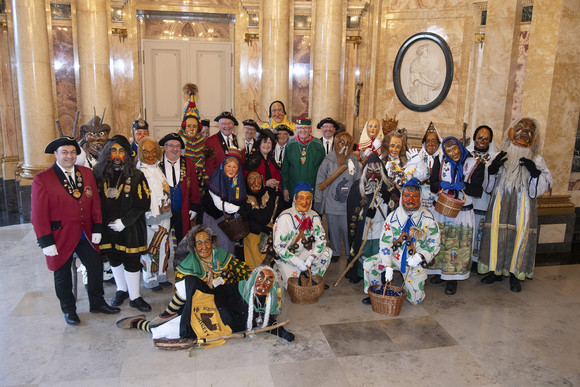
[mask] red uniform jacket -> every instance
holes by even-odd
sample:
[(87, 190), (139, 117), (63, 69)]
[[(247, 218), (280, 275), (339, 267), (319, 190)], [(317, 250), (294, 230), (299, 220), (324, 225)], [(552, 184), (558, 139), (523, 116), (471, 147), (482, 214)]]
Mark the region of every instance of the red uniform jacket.
[[(227, 147), (222, 136), (221, 132), (220, 132), (207, 138), (205, 142), (205, 146), (212, 148), (215, 152), (215, 156), (210, 158), (206, 159), (206, 172), (208, 177), (210, 177), (214, 171), (220, 167), (226, 156), (225, 151)], [(237, 137), (232, 133), (234, 144), (229, 144), (232, 146), (238, 147)], [(243, 152), (242, 155), (241, 165), (243, 165), (245, 160), (245, 152)]]
[[(71, 187), (62, 171), (56, 164), (34, 176), (32, 187), (31, 220), (41, 249), (55, 244), (58, 252), (56, 256), (46, 256), (47, 265), (50, 270), (54, 271), (61, 267), (72, 255), (81, 237), (83, 230), (89, 242), (91, 241), (92, 233), (102, 233), (102, 216), (99, 195), (93, 172), (88, 168), (80, 166), (75, 166), (75, 173), (76, 187)], [(94, 246), (98, 252), (98, 245)]]
[[(190, 228), (190, 222), (189, 211), (191, 210), (199, 213), (201, 208), (200, 203), (200, 193), (197, 176), (196, 166), (192, 159), (184, 156), (180, 156), (180, 185), (182, 196), (182, 200), (181, 211), (182, 217), (183, 235), (186, 235)], [(164, 162), (165, 158), (163, 158), (159, 164), (159, 166), (165, 175), (165, 166)]]

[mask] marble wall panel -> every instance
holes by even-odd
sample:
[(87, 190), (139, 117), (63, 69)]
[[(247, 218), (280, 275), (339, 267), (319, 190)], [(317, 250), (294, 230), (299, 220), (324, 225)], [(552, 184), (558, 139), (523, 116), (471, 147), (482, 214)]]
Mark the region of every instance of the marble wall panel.
[[(7, 157), (13, 157), (18, 156), (18, 141), (17, 128), (15, 105), (15, 99), (17, 96), (13, 91), (13, 77), (17, 75), (12, 72), (9, 42), (8, 30), (3, 27), (0, 31), (0, 119), (2, 135), (2, 156)], [(13, 179), (13, 176), (7, 178)]]
[(212, 7), (219, 11), (219, 7), (228, 6), (237, 8), (238, 0), (197, 0), (193, 1), (175, 0), (163, 0), (162, 5), (159, 4), (160, 0), (136, 0), (136, 6), (140, 9), (172, 10), (183, 9), (186, 5), (186, 9), (183, 10), (191, 11), (191, 5), (200, 8)]
[(112, 97), (114, 110), (111, 114), (107, 113), (105, 118), (105, 122), (111, 125), (113, 134), (122, 134), (128, 137), (131, 137), (131, 128), (132, 122), (138, 118), (140, 107), (140, 99), (136, 77), (137, 75), (134, 70), (133, 53), (132, 47), (129, 39), (122, 40), (116, 36), (112, 36), (110, 40), (111, 64)]
[(464, 0), (389, 0), (388, 4), (390, 8), (398, 10), (409, 10), (443, 8), (451, 8), (465, 5), (471, 3)]
[(358, 67), (357, 65), (358, 49), (356, 45), (350, 43), (345, 45), (344, 85), (344, 91), (341, 103), (343, 107), (342, 115), (344, 118), (343, 122), (345, 126), (346, 131), (354, 135), (354, 130), (355, 120), (358, 121), (359, 117), (355, 117), (354, 112), (355, 106), (357, 74)]
[(56, 101), (57, 109), (57, 117), (64, 135), (71, 136), (73, 129), (75, 113), (77, 109), (76, 83), (75, 78), (73, 36), (71, 27), (54, 26), (52, 30), (53, 40), (53, 62), (55, 73)]
[(295, 34), (293, 44), (293, 67), (291, 76), (292, 78), (292, 111), (288, 113), (288, 118), (294, 121), (299, 117), (309, 115), (309, 98), (310, 76), (310, 61), (311, 37), (307, 35), (303, 35)]
[[(432, 12), (432, 19), (426, 20), (419, 17), (422, 13), (418, 15), (409, 12), (402, 14), (385, 14), (384, 25), (381, 29), (382, 38), (387, 43), (383, 45), (385, 52), (380, 52), (377, 76), (377, 101), (374, 111), (376, 116), (383, 117), (386, 113), (391, 116), (396, 114), (399, 121), (399, 127), (406, 127), (412, 137), (422, 135), (430, 120), (434, 122), (443, 135), (460, 135), (462, 122), (458, 122), (458, 100), (460, 87), (468, 81), (463, 75), (464, 66), (468, 66), (468, 58), (463, 57), (465, 15), (459, 14), (447, 17), (444, 12)], [(408, 109), (400, 102), (395, 93), (392, 76), (395, 58), (402, 44), (410, 37), (419, 32), (433, 32), (444, 38), (450, 48), (453, 57), (454, 67), (453, 81), (446, 99), (436, 108), (428, 112), (415, 112)], [(463, 118), (463, 112), (461, 112), (461, 121)]]
[(143, 39), (179, 39), (183, 40), (190, 39), (195, 39), (217, 41), (233, 41), (233, 36), (232, 23), (197, 21), (186, 21), (170, 19), (166, 20), (154, 19), (146, 19)]
[(514, 74), (514, 86), (512, 110), (511, 116), (512, 120), (521, 115), (521, 110), (523, 97), (525, 72), (525, 63), (526, 63), (529, 45), (529, 31), (520, 31), (518, 50), (517, 62)]

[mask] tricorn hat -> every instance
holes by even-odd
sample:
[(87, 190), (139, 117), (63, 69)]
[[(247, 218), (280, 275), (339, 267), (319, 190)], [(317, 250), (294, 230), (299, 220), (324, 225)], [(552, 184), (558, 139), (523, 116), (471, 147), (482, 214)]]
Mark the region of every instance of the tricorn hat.
[(238, 126), (238, 122), (231, 112), (225, 111), (224, 111), (214, 119), (215, 122), (219, 122), (220, 119), (225, 118), (229, 119), (233, 122), (235, 126)]
[(333, 125), (337, 131), (340, 129), (339, 126), (338, 122), (337, 122), (333, 119), (331, 117), (327, 117), (323, 119), (317, 124), (317, 128), (320, 129), (321, 129), (324, 124), (329, 123)]
[(246, 119), (248, 120), (244, 120), (243, 123), (244, 126), (250, 126), (255, 128), (257, 132), (258, 130), (259, 132), (260, 128), (259, 125), (252, 119)]
[(55, 152), (60, 146), (71, 145), (75, 147), (77, 154), (81, 154), (81, 150), (80, 147), (77, 142), (73, 137), (64, 136), (54, 140), (47, 145), (45, 149), (45, 153), (50, 154)]
[(284, 131), (288, 133), (290, 136), (294, 136), (294, 133), (287, 125), (281, 124), (277, 126), (276, 125), (275, 131), (276, 129), (276, 134), (280, 132), (280, 131)]
[(181, 145), (181, 149), (185, 149), (185, 145), (181, 137), (178, 133), (169, 133), (159, 140), (159, 144), (160, 146), (164, 146), (167, 141), (173, 140), (178, 141)]

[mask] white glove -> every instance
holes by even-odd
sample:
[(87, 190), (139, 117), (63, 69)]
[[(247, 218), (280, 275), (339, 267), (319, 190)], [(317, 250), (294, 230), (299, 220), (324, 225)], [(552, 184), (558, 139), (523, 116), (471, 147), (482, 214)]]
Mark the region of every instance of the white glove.
[(191, 210), (189, 212), (190, 221), (193, 220), (197, 213), (195, 211)]
[(313, 255), (311, 255), (306, 259), (305, 264), (307, 267), (311, 267), (312, 263), (313, 263), (315, 256)]
[(393, 268), (391, 267), (385, 267), (385, 278), (386, 282), (388, 282), (392, 281), (393, 277)]
[(124, 230), (125, 226), (122, 222), (121, 219), (116, 219), (116, 220), (112, 222), (108, 225), (113, 231), (120, 232)]
[(42, 248), (42, 250), (45, 256), (54, 256), (58, 255), (58, 252), (55, 244), (49, 246), (48, 247)]
[(406, 153), (407, 159), (410, 160), (419, 154), (418, 150), (414, 148), (410, 148)]
[(378, 138), (373, 141), (372, 145), (375, 150), (380, 149), (381, 146), (381, 142)]
[(100, 233), (93, 233), (91, 238), (91, 242), (94, 244), (99, 244), (102, 238), (102, 234)]
[(364, 158), (368, 158), (372, 152), (372, 149), (370, 148), (368, 148), (363, 152), (363, 156)]
[(348, 167), (348, 171), (349, 175), (354, 176), (354, 175), (356, 171), (354, 163), (352, 160), (353, 159), (348, 159), (347, 163)]
[(296, 266), (297, 266), (298, 270), (302, 272), (308, 270), (308, 268), (303, 261), (299, 261)]
[(225, 282), (223, 278), (221, 277), (217, 277), (219, 278), (215, 278), (212, 282), (213, 288), (217, 288), (216, 287), (224, 284)]
[(410, 259), (408, 259), (407, 263), (409, 267), (414, 268), (421, 264), (422, 260), (422, 258), (420, 254), (419, 253), (415, 253)]
[(149, 225), (150, 229), (154, 232), (157, 232), (159, 229), (159, 225), (157, 224), (151, 224), (153, 225)]
[(231, 203), (227, 202), (224, 202), (224, 211), (229, 214), (237, 213), (240, 207)]

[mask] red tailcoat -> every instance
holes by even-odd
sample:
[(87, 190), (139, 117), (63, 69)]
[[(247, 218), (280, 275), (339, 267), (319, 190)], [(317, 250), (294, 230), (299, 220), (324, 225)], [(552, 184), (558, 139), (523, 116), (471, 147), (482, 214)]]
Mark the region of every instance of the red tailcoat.
[[(32, 185), (31, 220), (41, 249), (55, 244), (59, 254), (55, 256), (46, 256), (47, 265), (50, 270), (54, 271), (58, 269), (70, 258), (78, 244), (83, 230), (87, 239), (91, 242), (92, 232), (100, 233), (102, 229), (102, 216), (99, 195), (93, 172), (88, 168), (75, 165), (76, 187), (80, 196), (75, 198), (74, 193), (61, 169), (56, 164), (34, 176)], [(94, 246), (98, 252), (98, 245)]]
[[(186, 235), (190, 228), (190, 222), (189, 211), (191, 210), (199, 213), (201, 208), (200, 205), (200, 195), (199, 184), (197, 178), (196, 166), (194, 162), (190, 157), (180, 156), (180, 187), (182, 195), (182, 202), (181, 209), (182, 219), (183, 235)], [(158, 164), (165, 175), (165, 158)], [(170, 179), (167, 175), (166, 179)]]
[[(206, 173), (209, 178), (214, 171), (220, 167), (226, 156), (224, 149), (225, 145), (221, 132), (219, 132), (207, 138), (205, 142), (205, 146), (211, 148), (215, 151), (215, 156), (206, 159)], [(237, 137), (233, 134), (232, 134), (235, 144), (229, 144), (233, 147), (237, 147)], [(242, 155), (241, 165), (243, 165), (245, 160), (245, 152), (243, 152)]]

